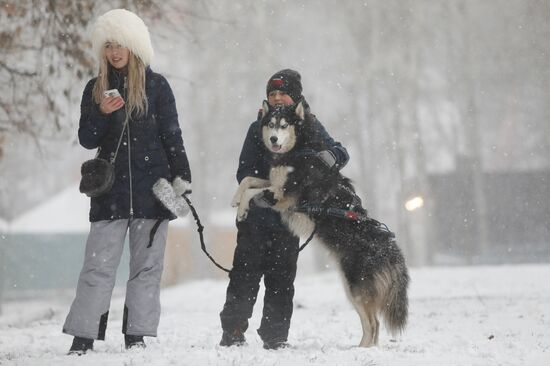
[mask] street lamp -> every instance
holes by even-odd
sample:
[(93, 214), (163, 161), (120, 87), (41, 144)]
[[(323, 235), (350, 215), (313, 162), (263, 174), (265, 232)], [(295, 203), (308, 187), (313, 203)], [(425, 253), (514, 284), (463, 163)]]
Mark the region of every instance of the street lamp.
[(415, 210), (420, 208), (423, 207), (424, 203), (424, 201), (422, 197), (421, 196), (417, 196), (410, 199), (405, 202), (405, 209), (408, 211), (415, 211)]

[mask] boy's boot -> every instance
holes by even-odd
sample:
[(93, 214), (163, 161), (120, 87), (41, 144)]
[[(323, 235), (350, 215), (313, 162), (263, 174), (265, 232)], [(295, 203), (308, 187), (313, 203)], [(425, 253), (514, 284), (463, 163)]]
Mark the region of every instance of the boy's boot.
[(285, 341), (278, 340), (275, 340), (271, 341), (264, 341), (263, 348), (266, 349), (271, 350), (275, 350), (289, 347), (289, 344)]
[(226, 347), (233, 346), (241, 346), (246, 344), (246, 340), (244, 335), (242, 331), (238, 328), (233, 331), (234, 332), (226, 331), (224, 329), (221, 340), (219, 344)]

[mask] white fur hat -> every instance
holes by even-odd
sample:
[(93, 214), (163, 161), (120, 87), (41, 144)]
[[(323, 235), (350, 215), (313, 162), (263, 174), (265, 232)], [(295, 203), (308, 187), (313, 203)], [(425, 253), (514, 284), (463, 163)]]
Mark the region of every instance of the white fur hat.
[(147, 27), (141, 18), (132, 12), (124, 9), (116, 9), (108, 11), (97, 19), (92, 32), (92, 43), (94, 51), (99, 58), (101, 58), (103, 45), (108, 41), (115, 42), (128, 49), (142, 60), (146, 66), (151, 64), (153, 56), (153, 50), (149, 33)]

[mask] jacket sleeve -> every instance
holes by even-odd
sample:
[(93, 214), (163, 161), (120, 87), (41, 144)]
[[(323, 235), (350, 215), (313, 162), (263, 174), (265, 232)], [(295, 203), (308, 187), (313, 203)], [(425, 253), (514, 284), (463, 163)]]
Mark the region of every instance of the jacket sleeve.
[(321, 146), (324, 146), (325, 149), (332, 152), (336, 160), (336, 164), (339, 170), (343, 168), (347, 164), (349, 160), (349, 156), (347, 150), (342, 146), (340, 142), (335, 141), (328, 133), (322, 124), (315, 118), (315, 126), (316, 138)]
[(81, 103), (81, 113), (78, 132), (79, 142), (82, 146), (88, 149), (94, 149), (101, 145), (101, 142), (109, 130), (109, 116), (101, 113), (99, 109), (99, 105), (93, 101), (92, 92), (96, 78), (94, 78), (88, 82), (84, 90)]
[(266, 178), (266, 173), (261, 163), (264, 152), (261, 149), (258, 142), (258, 122), (254, 122), (250, 126), (247, 134), (240, 154), (238, 167), (236, 177), (239, 184), (246, 176), (251, 176), (263, 178)]
[(160, 76), (159, 84), (161, 89), (158, 95), (156, 115), (159, 131), (160, 138), (167, 156), (170, 167), (172, 178), (179, 176), (186, 181), (191, 182), (191, 172), (182, 137), (182, 132), (179, 125), (175, 99), (171, 88), (167, 80), (162, 76)]

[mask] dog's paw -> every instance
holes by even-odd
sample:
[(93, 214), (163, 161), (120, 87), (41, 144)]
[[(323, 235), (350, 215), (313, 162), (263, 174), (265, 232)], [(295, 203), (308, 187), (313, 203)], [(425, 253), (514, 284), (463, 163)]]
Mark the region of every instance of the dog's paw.
[(238, 205), (237, 216), (237, 221), (244, 221), (247, 217), (249, 209), (249, 205), (247, 203), (243, 203)]
[(239, 206), (242, 199), (242, 193), (244, 193), (240, 190), (242, 189), (238, 189), (236, 193), (234, 195), (231, 202), (231, 207), (237, 207)]
[(238, 222), (242, 222), (242, 221), (246, 220), (248, 213), (248, 209), (244, 210), (238, 210), (237, 216), (237, 220)]

